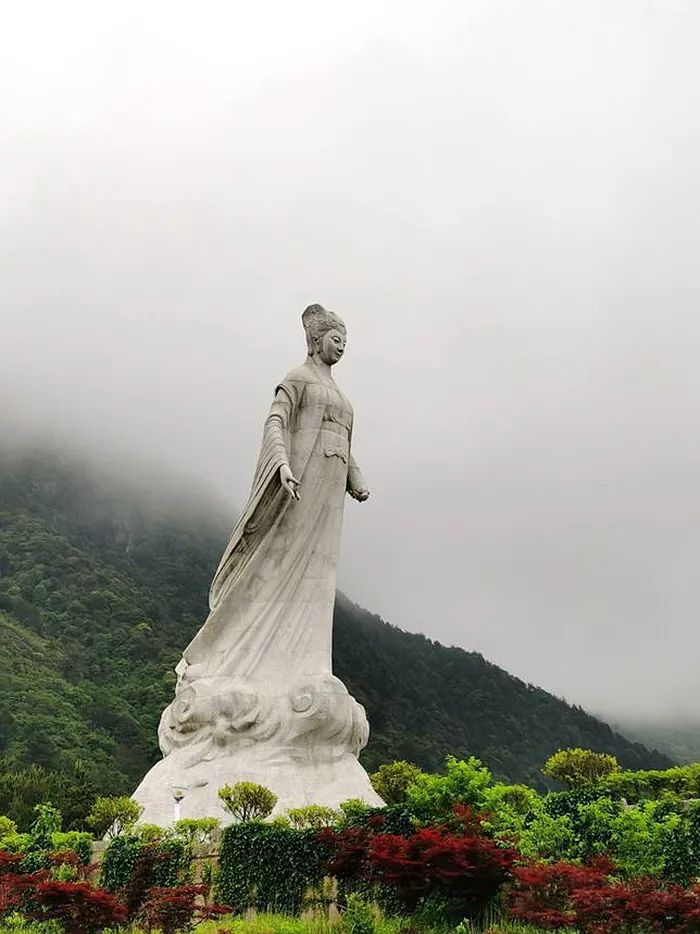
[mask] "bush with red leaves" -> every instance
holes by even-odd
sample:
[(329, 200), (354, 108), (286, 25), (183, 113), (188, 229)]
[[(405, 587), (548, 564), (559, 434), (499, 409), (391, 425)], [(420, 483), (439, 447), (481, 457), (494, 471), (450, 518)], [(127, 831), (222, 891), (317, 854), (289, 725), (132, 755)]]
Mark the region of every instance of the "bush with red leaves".
[(200, 885), (165, 887), (154, 887), (148, 890), (147, 897), (143, 904), (139, 913), (139, 919), (148, 932), (158, 929), (162, 930), (163, 934), (175, 934), (182, 931), (189, 931), (193, 928), (197, 897), (204, 894), (205, 887)]
[(676, 885), (661, 887), (652, 879), (644, 879), (625, 884), (619, 883), (600, 890), (583, 890), (572, 893), (576, 922), (583, 934), (625, 934), (631, 929), (668, 934), (689, 934), (700, 931), (700, 889), (696, 887), (689, 889)]
[(19, 864), (23, 858), (22, 854), (19, 854), (2, 850), (0, 850), (0, 876), (7, 874), (16, 874), (19, 870)]
[(174, 887), (152, 887), (149, 891), (139, 914), (139, 919), (148, 932), (158, 930), (165, 934), (176, 934), (190, 931), (202, 920), (209, 920), (230, 913), (231, 909), (225, 906), (211, 905), (197, 906), (197, 899), (206, 895), (209, 887), (201, 885), (185, 885)]
[(28, 905), (23, 906), (22, 912), (29, 920), (38, 921), (54, 920), (60, 924), (66, 934), (96, 934), (106, 928), (118, 926), (126, 920), (126, 909), (112, 894), (100, 889), (96, 889), (84, 882), (65, 882), (50, 879), (39, 882), (29, 895)]
[(357, 827), (340, 831), (326, 830), (319, 833), (318, 838), (330, 846), (332, 855), (325, 867), (327, 873), (355, 889), (377, 882), (406, 908), (413, 910), (428, 897), (437, 896), (443, 901), (446, 914), (455, 916), (458, 920), (476, 914), (498, 893), (511, 876), (512, 868), (519, 856), (515, 850), (500, 846), (482, 833), (480, 817), (467, 808), (459, 807), (450, 823), (437, 827), (420, 829), (409, 835), (373, 832), (371, 827)]
[(676, 885), (662, 886), (654, 879), (639, 879), (627, 884), (609, 879), (610, 865), (581, 866), (564, 863), (515, 868), (514, 872), (516, 883), (508, 895), (507, 906), (509, 919), (527, 922), (545, 930), (554, 930), (564, 927), (574, 927), (583, 934), (627, 934), (631, 931), (643, 931), (647, 934), (695, 934), (700, 931), (700, 886), (687, 889)]
[(118, 890), (119, 899), (126, 905), (129, 920), (133, 920), (138, 914), (147, 897), (149, 890), (156, 887), (161, 869), (172, 861), (169, 853), (160, 851), (156, 846), (151, 845), (143, 848), (137, 859), (127, 885)]
[(394, 887), (402, 903), (409, 909), (415, 909), (421, 900), (434, 894), (450, 900), (455, 916), (470, 917), (482, 910), (510, 878), (518, 854), (513, 850), (500, 847), (491, 839), (473, 832), (462, 835), (449, 834), (438, 828), (425, 828), (407, 838), (394, 835), (377, 835), (371, 840), (369, 858), (376, 878)]
[(553, 930), (573, 924), (575, 917), (572, 900), (573, 893), (580, 890), (598, 890), (608, 885), (608, 866), (583, 866), (560, 862), (553, 864), (544, 864), (514, 868), (515, 885), (508, 896), (508, 910), (510, 919), (525, 921), (547, 930)]
[(8, 872), (0, 873), (0, 919), (10, 913), (24, 909), (28, 898), (32, 894), (39, 882), (45, 880), (49, 875), (44, 871), (23, 874)]
[(476, 812), (471, 806), (457, 803), (453, 806), (452, 813), (439, 827), (441, 830), (461, 835), (478, 836), (483, 835), (483, 824), (490, 819), (490, 815), (487, 813)]
[(74, 851), (56, 851), (48, 855), (51, 866), (54, 871), (69, 866), (74, 878), (78, 881), (87, 882), (97, 876), (99, 869), (99, 864), (83, 863), (79, 855)]
[(372, 869), (369, 856), (372, 833), (368, 828), (362, 827), (335, 831), (329, 828), (319, 831), (316, 838), (324, 844), (328, 844), (332, 855), (326, 865), (325, 870), (327, 874), (334, 877), (342, 882), (351, 882), (358, 883), (371, 881)]
[(79, 855), (74, 851), (66, 850), (68, 851), (57, 851), (49, 853), (48, 857), (52, 867), (65, 866), (69, 866), (77, 869), (82, 864)]

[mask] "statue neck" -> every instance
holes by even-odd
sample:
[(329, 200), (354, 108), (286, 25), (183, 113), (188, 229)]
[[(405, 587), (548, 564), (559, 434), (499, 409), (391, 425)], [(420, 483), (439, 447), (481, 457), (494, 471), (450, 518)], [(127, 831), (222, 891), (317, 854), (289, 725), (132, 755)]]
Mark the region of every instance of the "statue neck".
[(327, 381), (334, 381), (333, 379), (331, 365), (326, 363), (317, 355), (309, 355), (307, 362), (317, 370), (322, 380)]

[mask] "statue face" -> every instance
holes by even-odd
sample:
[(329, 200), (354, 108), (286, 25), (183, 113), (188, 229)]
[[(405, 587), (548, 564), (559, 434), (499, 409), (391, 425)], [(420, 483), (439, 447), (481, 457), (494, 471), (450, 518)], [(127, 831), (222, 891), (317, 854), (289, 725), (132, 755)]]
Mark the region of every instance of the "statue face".
[(323, 362), (330, 366), (338, 362), (342, 357), (344, 353), (347, 341), (347, 336), (345, 331), (333, 329), (324, 333), (321, 338), (317, 340), (316, 344), (318, 353)]

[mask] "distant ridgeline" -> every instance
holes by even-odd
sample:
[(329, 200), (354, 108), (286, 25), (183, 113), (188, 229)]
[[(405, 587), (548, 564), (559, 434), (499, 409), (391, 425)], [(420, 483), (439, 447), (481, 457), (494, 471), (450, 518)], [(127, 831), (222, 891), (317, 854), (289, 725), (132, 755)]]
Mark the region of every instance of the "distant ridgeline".
[[(53, 793), (68, 814), (76, 783), (98, 793), (129, 793), (159, 755), (155, 737), (160, 713), (173, 696), (174, 669), (181, 652), (204, 620), (208, 586), (230, 528), (230, 517), (200, 497), (196, 506), (190, 493), (164, 495), (107, 477), (66, 457), (34, 451), (0, 457), (0, 814), (7, 808), (3, 796), (32, 795), (27, 789), (35, 782), (37, 801)], [(402, 757), (425, 768), (438, 770), (447, 754), (479, 756), (498, 778), (543, 785), (540, 767), (551, 753), (564, 746), (579, 746), (612, 753), (627, 768), (667, 768), (672, 760), (627, 740), (587, 713), (515, 678), (476, 654), (442, 646), (421, 636), (404, 633), (340, 596), (336, 608), (334, 670), (367, 710), (373, 734), (361, 759), (367, 768)]]

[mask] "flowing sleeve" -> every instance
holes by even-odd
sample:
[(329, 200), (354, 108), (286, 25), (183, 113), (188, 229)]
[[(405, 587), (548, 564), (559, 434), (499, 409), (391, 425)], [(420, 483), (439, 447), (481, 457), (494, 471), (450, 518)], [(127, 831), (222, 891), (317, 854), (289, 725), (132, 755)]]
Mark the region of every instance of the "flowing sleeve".
[(290, 388), (282, 384), (277, 389), (274, 400), (264, 426), (263, 439), (263, 451), (267, 448), (269, 457), (278, 469), (284, 465), (289, 466), (289, 453), (287, 445), (288, 434), (296, 401)]
[(279, 473), (281, 467), (290, 463), (289, 434), (294, 422), (303, 390), (295, 381), (285, 380), (277, 388), (274, 400), (264, 426), (261, 450), (255, 474), (250, 498), (233, 531), (210, 588), (210, 609), (215, 609), (225, 591), (242, 572), (264, 534), (289, 504), (289, 499), (280, 482)]
[(361, 470), (354, 457), (351, 451), (349, 459), (347, 485), (347, 490), (352, 495), (355, 491), (367, 490), (367, 485)]

